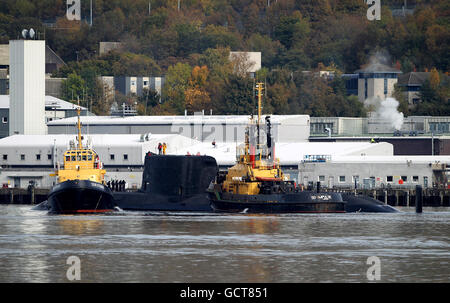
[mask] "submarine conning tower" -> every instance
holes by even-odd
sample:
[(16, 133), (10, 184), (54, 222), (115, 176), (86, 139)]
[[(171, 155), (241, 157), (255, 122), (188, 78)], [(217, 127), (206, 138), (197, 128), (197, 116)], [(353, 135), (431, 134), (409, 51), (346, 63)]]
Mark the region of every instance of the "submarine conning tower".
[(145, 160), (141, 191), (145, 192), (149, 192), (162, 195), (187, 197), (203, 193), (216, 176), (218, 171), (217, 161), (212, 157), (208, 156), (191, 156), (169, 155), (161, 155), (147, 154)]

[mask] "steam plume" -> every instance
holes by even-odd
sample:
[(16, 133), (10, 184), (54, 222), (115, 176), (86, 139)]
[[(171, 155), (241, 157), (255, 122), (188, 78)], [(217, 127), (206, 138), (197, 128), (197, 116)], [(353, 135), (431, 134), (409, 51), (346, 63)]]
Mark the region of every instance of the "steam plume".
[(387, 123), (397, 130), (400, 130), (403, 124), (404, 120), (404, 114), (398, 111), (399, 102), (394, 98), (389, 97), (385, 99), (382, 99), (378, 97), (373, 98), (365, 99), (364, 104), (367, 108), (371, 108), (374, 110), (375, 118), (379, 119)]

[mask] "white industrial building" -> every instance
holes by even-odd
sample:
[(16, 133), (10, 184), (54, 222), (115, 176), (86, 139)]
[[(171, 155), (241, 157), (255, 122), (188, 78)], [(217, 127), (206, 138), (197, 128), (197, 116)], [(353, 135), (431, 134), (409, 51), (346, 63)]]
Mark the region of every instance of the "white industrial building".
[(419, 184), (425, 188), (439, 186), (443, 186), (447, 189), (447, 180), (449, 171), (447, 168), (450, 164), (450, 156), (381, 156), (341, 156), (330, 155), (318, 159), (316, 158), (312, 159), (306, 158), (298, 165), (298, 180), (305, 186), (320, 182), (322, 187), (333, 188), (366, 188), (370, 189), (377, 188), (412, 188)]
[(18, 134), (30, 134), (39, 135), (46, 134), (47, 130), (45, 118), (45, 40), (14, 40), (10, 42), (10, 110), (9, 115), (10, 119), (9, 130), (9, 135)]
[[(324, 136), (328, 135), (326, 128), (331, 129), (331, 136), (354, 136), (375, 135), (386, 134), (390, 135), (394, 134), (394, 130), (391, 124), (385, 122), (386, 120), (377, 118), (374, 114), (367, 118), (341, 117), (310, 117), (311, 136)], [(450, 117), (446, 116), (408, 116), (403, 119), (403, 123), (399, 131), (407, 135), (411, 134), (415, 136), (422, 134), (441, 134), (450, 132)]]
[[(90, 133), (95, 134), (140, 134), (144, 133), (161, 134), (179, 134), (189, 138), (198, 140), (204, 142), (244, 142), (245, 129), (249, 121), (249, 116), (222, 116), (204, 115), (200, 114), (192, 116), (142, 116), (124, 117), (102, 116), (91, 116), (81, 117), (81, 121), (84, 126), (89, 128)], [(308, 140), (310, 131), (308, 115), (271, 115), (272, 132), (276, 142), (302, 142)], [(48, 134), (70, 134), (75, 132), (76, 117), (49, 122), (48, 125)]]

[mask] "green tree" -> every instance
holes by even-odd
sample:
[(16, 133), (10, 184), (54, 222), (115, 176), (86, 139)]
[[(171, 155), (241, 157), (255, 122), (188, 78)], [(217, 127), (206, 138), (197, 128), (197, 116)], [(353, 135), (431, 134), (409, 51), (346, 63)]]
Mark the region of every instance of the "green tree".
[(253, 82), (251, 79), (243, 77), (233, 74), (231, 74), (226, 80), (225, 82), (223, 95), (220, 104), (217, 108), (221, 114), (247, 115), (251, 114), (255, 112), (255, 104), (253, 96)]
[(279, 24), (275, 27), (274, 37), (280, 41), (288, 50), (293, 46), (303, 42), (307, 39), (310, 29), (309, 25), (307, 21), (303, 19), (297, 14), (292, 16), (284, 16), (280, 18)]
[(85, 93), (86, 86), (86, 82), (83, 80), (81, 76), (76, 74), (77, 73), (72, 73), (68, 75), (67, 79), (62, 81), (62, 95), (64, 100), (71, 101), (75, 103), (76, 103), (77, 98), (82, 99)]

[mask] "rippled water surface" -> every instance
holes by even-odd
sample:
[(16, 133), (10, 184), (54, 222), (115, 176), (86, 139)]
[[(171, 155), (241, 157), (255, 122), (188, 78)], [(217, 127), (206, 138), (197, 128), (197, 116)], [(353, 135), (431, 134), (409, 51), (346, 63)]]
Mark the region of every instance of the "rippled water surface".
[(368, 282), (366, 273), (370, 265), (366, 264), (368, 256), (377, 256), (381, 262), (381, 282), (450, 282), (450, 208), (425, 208), (423, 214), (416, 214), (406, 207), (401, 214), (349, 214), (237, 215), (170, 213), (121, 212), (111, 215), (71, 216), (49, 215), (45, 212), (31, 210), (31, 206), (0, 206), (0, 282), (67, 282), (66, 273), (69, 267), (66, 263), (68, 256), (78, 256), (81, 261), (81, 282)]

